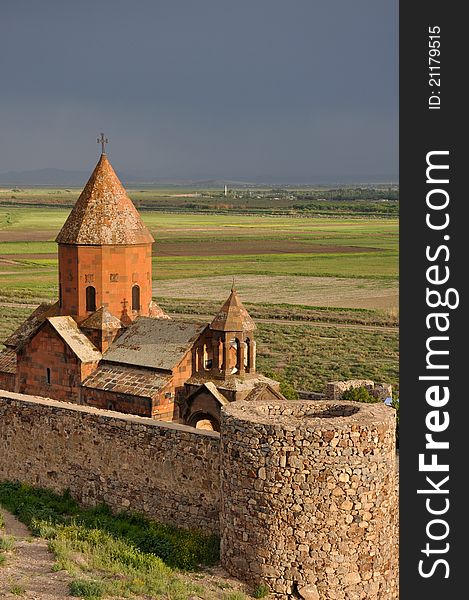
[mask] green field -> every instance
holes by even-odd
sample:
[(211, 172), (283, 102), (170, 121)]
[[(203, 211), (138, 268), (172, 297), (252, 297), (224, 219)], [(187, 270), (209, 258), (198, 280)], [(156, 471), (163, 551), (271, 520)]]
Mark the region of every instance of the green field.
[[(240, 275), (244, 274), (265, 275), (331, 276), (353, 278), (374, 278), (397, 281), (398, 223), (395, 219), (361, 219), (228, 215), (165, 214), (153, 211), (143, 211), (141, 216), (156, 238), (153, 276), (157, 280), (191, 277), (207, 277), (213, 275)], [(56, 267), (54, 238), (68, 215), (68, 209), (22, 208), (8, 209), (4, 207), (0, 209), (0, 278), (1, 290), (24, 290), (23, 282), (28, 281), (28, 287), (35, 286), (41, 298), (45, 289), (55, 289)], [(190, 246), (190, 254), (183, 253), (186, 246)], [(293, 251), (283, 246), (295, 244)], [(322, 247), (320, 253), (313, 250), (318, 246)], [(270, 251), (263, 250), (267, 244)]]
[[(398, 268), (398, 219), (372, 215), (364, 217), (338, 215), (322, 216), (261, 214), (166, 212), (159, 210), (141, 210), (141, 216), (155, 237), (153, 264), (154, 294), (160, 304), (175, 312), (197, 314), (191, 302), (211, 302), (210, 313), (228, 294), (234, 276), (241, 297), (254, 313), (263, 314), (260, 307), (269, 305), (269, 315), (276, 319), (291, 319), (313, 307), (328, 307), (331, 311), (326, 318), (323, 311), (316, 320), (355, 324), (358, 329), (322, 330), (303, 322), (293, 326), (277, 323), (259, 325), (259, 368), (275, 370), (299, 388), (321, 389), (324, 380), (348, 377), (366, 377), (398, 383), (397, 362)], [(15, 305), (56, 299), (57, 294), (57, 266), (55, 237), (69, 214), (69, 208), (37, 206), (4, 206), (0, 207), (0, 304), (2, 340), (31, 310)], [(359, 328), (359, 322), (395, 327), (394, 331), (365, 332)], [(363, 321), (354, 317), (358, 309), (369, 312)], [(78, 193), (70, 191), (69, 200), (75, 200)], [(29, 198), (33, 202), (39, 199), (31, 192)]]
[[(397, 185), (383, 185), (328, 188), (323, 186), (310, 186), (305, 189), (300, 189), (290, 186), (272, 188), (257, 186), (248, 189), (245, 185), (227, 191), (226, 196), (220, 187), (202, 188), (147, 186), (142, 189), (127, 186), (127, 191), (137, 208), (163, 211), (184, 212), (211, 212), (216, 211), (246, 213), (263, 213), (267, 212), (277, 214), (294, 213), (357, 215), (379, 215), (391, 217), (397, 217), (399, 210), (399, 191)], [(76, 188), (64, 189), (44, 186), (40, 188), (0, 188), (0, 203), (8, 207), (20, 205), (33, 206), (37, 205), (54, 207), (61, 206), (72, 207), (82, 189)]]

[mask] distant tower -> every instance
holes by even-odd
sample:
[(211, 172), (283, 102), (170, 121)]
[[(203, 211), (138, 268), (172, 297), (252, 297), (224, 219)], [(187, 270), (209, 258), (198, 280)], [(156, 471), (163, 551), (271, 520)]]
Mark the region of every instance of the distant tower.
[(106, 139), (102, 133), (98, 141), (102, 146), (102, 154), (91, 176), (56, 239), (59, 246), (59, 301), (61, 314), (73, 316), (79, 324), (103, 306), (106, 310), (106, 319), (117, 318), (125, 325), (139, 315), (150, 316), (152, 311), (152, 246), (154, 239), (144, 224), (113, 169), (105, 153)]
[(228, 194), (228, 189), (226, 183), (224, 186), (224, 196), (226, 197)]

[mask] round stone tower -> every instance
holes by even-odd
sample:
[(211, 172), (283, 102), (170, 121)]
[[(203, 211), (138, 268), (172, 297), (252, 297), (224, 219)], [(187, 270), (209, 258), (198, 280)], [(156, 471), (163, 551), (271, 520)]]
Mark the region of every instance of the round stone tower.
[(265, 583), (274, 593), (298, 596), (312, 600), (340, 599), (393, 600), (397, 598), (398, 574), (395, 411), (383, 404), (366, 404), (341, 401), (295, 402), (279, 400), (275, 402), (256, 401), (231, 403), (222, 409), (221, 440), (222, 492), (221, 531), (221, 558), (223, 566), (232, 574), (252, 584)]

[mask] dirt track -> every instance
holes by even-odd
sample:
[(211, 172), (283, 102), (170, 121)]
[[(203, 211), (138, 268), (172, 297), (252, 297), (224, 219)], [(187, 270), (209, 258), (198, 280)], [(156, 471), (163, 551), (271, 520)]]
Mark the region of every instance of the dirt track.
[(6, 552), (6, 563), (0, 566), (0, 598), (11, 599), (21, 597), (30, 600), (63, 600), (70, 597), (68, 590), (68, 586), (70, 579), (69, 575), (63, 571), (53, 572), (53, 566), (55, 562), (53, 555), (47, 550), (47, 542), (42, 539), (32, 537), (27, 527), (20, 522), (8, 512), (0, 508), (5, 520), (5, 528), (4, 533), (14, 537), (14, 550)]

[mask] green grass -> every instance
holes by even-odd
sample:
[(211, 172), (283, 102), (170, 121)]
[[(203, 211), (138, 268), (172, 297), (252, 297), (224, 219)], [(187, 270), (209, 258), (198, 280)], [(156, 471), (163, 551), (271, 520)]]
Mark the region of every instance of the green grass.
[(101, 531), (117, 539), (126, 541), (142, 552), (151, 553), (161, 558), (169, 566), (184, 569), (195, 569), (200, 564), (215, 564), (218, 559), (218, 539), (212, 535), (208, 535), (196, 530), (190, 531), (159, 523), (137, 514), (121, 513), (113, 514), (106, 505), (86, 509), (81, 507), (66, 493), (60, 496), (46, 490), (13, 483), (1, 483), (0, 488), (0, 503), (13, 513), (32, 530), (35, 535), (50, 537), (49, 527), (53, 529), (61, 526), (82, 529), (88, 531)]
[[(285, 304), (251, 303), (243, 302), (246, 308), (251, 316), (256, 319), (301, 320), (332, 323), (341, 323), (374, 326), (394, 327), (398, 325), (398, 316), (388, 311), (359, 308), (340, 308)], [(215, 315), (220, 308), (220, 302), (204, 300), (161, 297), (156, 297), (157, 303), (168, 313), (176, 313), (200, 315)]]
[(257, 599), (263, 598), (269, 594), (269, 588), (264, 584), (258, 584), (254, 590), (253, 595), (254, 598), (259, 598)]
[(0, 552), (6, 552), (12, 550), (14, 547), (14, 539), (12, 536), (4, 535), (0, 535)]
[[(14, 549), (15, 543), (14, 537), (0, 533), (0, 567), (6, 563), (7, 559), (5, 553), (10, 552)], [(4, 528), (4, 522), (3, 517), (0, 513), (0, 529)]]
[(76, 579), (71, 582), (69, 587), (70, 595), (76, 597), (85, 598), (89, 600), (93, 600), (102, 598), (106, 591), (105, 585), (99, 580)]
[[(396, 282), (398, 277), (398, 219), (336, 217), (329, 218), (292, 215), (288, 216), (190, 213), (174, 214), (151, 210), (141, 210), (142, 218), (154, 234), (156, 241), (153, 263), (153, 277), (155, 281), (219, 275), (294, 275), (308, 277), (344, 277), (356, 279), (370, 279), (382, 282)], [(0, 263), (0, 300), (22, 301), (51, 299), (57, 295), (57, 259), (42, 256), (56, 253), (57, 249), (54, 239), (69, 213), (70, 208), (18, 207), (0, 207), (0, 256), (6, 257)], [(262, 243), (267, 242), (296, 242), (296, 249), (287, 253), (265, 254)], [(190, 255), (172, 256), (159, 253), (159, 242), (165, 242), (164, 251), (171, 255), (173, 248), (184, 251), (184, 243), (191, 243)], [(240, 240), (248, 241), (252, 254), (236, 253), (236, 243)], [(331, 253), (307, 252), (309, 246), (331, 246)], [(332, 246), (364, 248), (366, 252), (338, 252)], [(231, 249), (232, 255), (217, 255), (216, 243)], [(209, 256), (204, 256), (206, 242), (215, 243)]]
[[(352, 216), (367, 217), (371, 215), (385, 218), (396, 217), (399, 213), (399, 193), (397, 185), (387, 186), (376, 186), (327, 188), (323, 186), (298, 189), (288, 188), (283, 190), (258, 187), (249, 190), (244, 187), (230, 190), (226, 198), (220, 187), (211, 189), (193, 189), (185, 187), (132, 189), (127, 190), (135, 205), (142, 210), (147, 209), (184, 213), (195, 211), (207, 214), (217, 213), (289, 215), (296, 214), (326, 216)], [(0, 203), (9, 210), (19, 206), (69, 207), (73, 205), (82, 189), (62, 189), (43, 187), (42, 188), (8, 189), (0, 189)], [(14, 215), (7, 212), (6, 220), (10, 224), (14, 219)]]
[(14, 584), (16, 585), (11, 586), (10, 591), (11, 594), (18, 596), (23, 596), (26, 592), (26, 588), (22, 585), (18, 584)]
[(6, 337), (16, 329), (29, 315), (32, 311), (32, 308), (16, 307), (6, 307), (0, 306), (0, 345)]
[(257, 367), (260, 372), (270, 371), (284, 379), (296, 389), (322, 392), (327, 381), (354, 379), (371, 379), (377, 382), (385, 381), (397, 387), (399, 381), (398, 362), (398, 332), (378, 331), (367, 331), (350, 328), (311, 326), (306, 324), (290, 325), (258, 323), (257, 338), (258, 348)]
[(141, 595), (160, 596), (176, 600), (185, 600), (192, 595), (204, 596), (204, 589), (182, 576), (178, 570), (189, 571), (196, 569), (201, 565), (214, 565), (218, 560), (218, 539), (198, 531), (189, 531), (151, 521), (140, 515), (121, 513), (115, 515), (104, 505), (89, 509), (82, 508), (66, 493), (58, 495), (46, 490), (12, 482), (2, 482), (0, 486), (0, 503), (30, 528), (33, 534), (49, 540), (49, 547), (56, 557), (55, 571), (66, 569), (74, 578), (70, 587), (71, 594), (87, 598), (100, 598), (104, 596), (116, 596)]
[(359, 278), (396, 280), (398, 273), (397, 255), (393, 252), (375, 252), (377, 253), (331, 254), (284, 254), (228, 255), (224, 256), (158, 257), (154, 259), (153, 276), (155, 280), (162, 279), (176, 279), (188, 277), (209, 277), (215, 275), (284, 275)]

